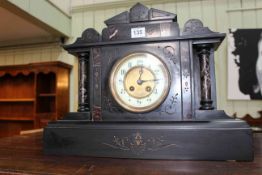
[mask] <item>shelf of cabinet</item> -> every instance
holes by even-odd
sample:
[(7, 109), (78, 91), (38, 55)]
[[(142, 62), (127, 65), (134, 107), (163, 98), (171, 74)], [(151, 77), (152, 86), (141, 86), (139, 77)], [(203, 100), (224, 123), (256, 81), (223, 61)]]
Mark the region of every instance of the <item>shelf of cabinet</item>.
[(5, 117), (7, 116), (3, 117), (0, 116), (0, 121), (34, 121), (34, 117), (23, 117), (25, 116), (19, 117)]
[(55, 97), (57, 95), (54, 93), (41, 93), (37, 96), (40, 97)]
[(1, 97), (0, 102), (34, 102), (35, 100), (35, 98), (2, 98)]
[(56, 113), (54, 112), (38, 112), (40, 113), (36, 113), (37, 117), (42, 117), (43, 118), (47, 117), (48, 118), (52, 118), (49, 116), (56, 116)]

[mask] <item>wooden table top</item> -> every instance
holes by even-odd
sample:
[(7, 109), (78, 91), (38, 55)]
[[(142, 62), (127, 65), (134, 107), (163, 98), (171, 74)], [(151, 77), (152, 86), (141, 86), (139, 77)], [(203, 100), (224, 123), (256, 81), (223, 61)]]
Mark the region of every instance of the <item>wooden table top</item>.
[(179, 175), (192, 174), (203, 175), (216, 175), (220, 174), (227, 175), (262, 175), (262, 133), (258, 133), (254, 134), (254, 140), (255, 158), (253, 162), (218, 161), (182, 161), (160, 160), (142, 160), (122, 159), (100, 158), (96, 158), (72, 156), (48, 156), (43, 154), (42, 149), (42, 132), (38, 133), (17, 136), (13, 137), (3, 138), (0, 139), (0, 174), (8, 174), (51, 175), (111, 175), (123, 174), (126, 175), (133, 175), (137, 174), (142, 175), (156, 175), (160, 174), (162, 175), (166, 174)]

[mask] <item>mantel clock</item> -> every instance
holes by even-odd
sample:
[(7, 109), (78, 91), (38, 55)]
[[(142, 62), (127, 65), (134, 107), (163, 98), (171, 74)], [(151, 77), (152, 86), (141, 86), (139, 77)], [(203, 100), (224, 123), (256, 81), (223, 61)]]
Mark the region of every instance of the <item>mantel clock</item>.
[(214, 52), (225, 37), (225, 34), (214, 32), (204, 26), (200, 20), (191, 19), (186, 22), (182, 30), (178, 26), (176, 14), (171, 13), (147, 7), (137, 2), (129, 11), (123, 12), (105, 21), (106, 26), (100, 35), (95, 29), (89, 28), (84, 31), (81, 36), (72, 44), (63, 46), (69, 53), (78, 57), (79, 65), (79, 90), (78, 111), (70, 113), (61, 120), (48, 124), (44, 131), (44, 149), (47, 154), (78, 155), (105, 157), (156, 159), (222, 160), (253, 160), (252, 143), (252, 133), (250, 128), (244, 121), (232, 119), (216, 107), (215, 71), (214, 66)]

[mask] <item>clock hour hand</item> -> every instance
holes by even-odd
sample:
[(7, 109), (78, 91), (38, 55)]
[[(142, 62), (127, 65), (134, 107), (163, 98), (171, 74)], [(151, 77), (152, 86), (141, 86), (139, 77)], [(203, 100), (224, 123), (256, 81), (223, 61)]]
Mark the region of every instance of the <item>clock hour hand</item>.
[(141, 77), (143, 73), (143, 67), (141, 65), (139, 72), (139, 77), (137, 81), (138, 86), (139, 85), (142, 85), (143, 81), (142, 82)]

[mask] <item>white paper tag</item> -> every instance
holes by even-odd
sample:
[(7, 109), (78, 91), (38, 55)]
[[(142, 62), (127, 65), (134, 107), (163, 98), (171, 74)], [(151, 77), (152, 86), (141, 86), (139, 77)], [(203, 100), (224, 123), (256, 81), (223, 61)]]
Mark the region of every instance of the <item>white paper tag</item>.
[(145, 37), (146, 36), (145, 27), (139, 27), (137, 28), (131, 28), (131, 38), (138, 38)]

